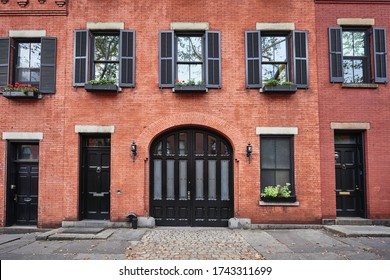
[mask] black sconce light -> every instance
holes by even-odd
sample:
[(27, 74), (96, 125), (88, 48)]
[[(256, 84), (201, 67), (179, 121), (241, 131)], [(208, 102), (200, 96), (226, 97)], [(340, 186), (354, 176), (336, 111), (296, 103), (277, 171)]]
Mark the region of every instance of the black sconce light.
[(246, 148), (246, 155), (248, 159), (249, 163), (250, 163), (252, 151), (252, 145), (249, 143)]
[(133, 143), (131, 145), (131, 149), (133, 160), (134, 162), (137, 155), (137, 146), (135, 142), (133, 140)]

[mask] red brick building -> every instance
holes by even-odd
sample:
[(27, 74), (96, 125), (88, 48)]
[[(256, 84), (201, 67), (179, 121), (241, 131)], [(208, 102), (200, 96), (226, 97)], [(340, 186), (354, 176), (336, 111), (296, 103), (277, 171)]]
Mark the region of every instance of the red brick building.
[[(354, 192), (341, 188), (335, 196), (335, 170), (342, 170), (349, 162), (334, 165), (335, 132), (340, 145), (355, 140), (354, 149), (364, 152), (364, 212), (354, 212), (349, 215), (373, 218), (389, 218), (389, 189), (386, 185), (386, 163), (384, 158), (386, 149), (386, 85), (382, 82), (348, 82), (347, 89), (329, 79), (328, 27), (345, 26), (336, 19), (361, 18), (363, 26), (386, 28), (386, 4), (337, 5), (340, 15), (327, 11), (335, 8), (331, 1), (259, 1), (245, 0), (230, 6), (224, 1), (77, 1), (0, 1), (0, 84), (3, 88), (0, 100), (1, 115), (0, 170), (0, 226), (29, 224), (45, 227), (59, 226), (64, 221), (101, 220), (123, 222), (130, 211), (144, 217), (153, 217), (157, 225), (212, 226), (227, 226), (230, 218), (250, 218), (252, 223), (321, 223), (322, 219), (346, 214), (336, 210), (336, 196), (344, 195), (344, 200)], [(289, 183), (290, 198), (259, 199), (266, 186), (284, 185)], [(38, 90), (22, 94), (16, 83), (34, 86)], [(367, 88), (349, 88), (358, 83)], [(387, 32), (381, 29), (378, 39)], [(375, 191), (380, 191), (383, 195), (375, 197)]]

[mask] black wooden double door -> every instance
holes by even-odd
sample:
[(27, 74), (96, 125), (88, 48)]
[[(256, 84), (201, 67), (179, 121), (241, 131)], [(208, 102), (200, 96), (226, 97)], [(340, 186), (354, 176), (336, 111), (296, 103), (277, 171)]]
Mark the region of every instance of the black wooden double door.
[(335, 139), (335, 158), (336, 180), (336, 202), (337, 216), (358, 217), (364, 217), (365, 213), (365, 203), (364, 194), (365, 190), (364, 177), (364, 159), (362, 141), (362, 137), (360, 133), (346, 133), (342, 134), (336, 134)]
[(151, 214), (155, 219), (157, 225), (170, 226), (227, 226), (229, 218), (234, 216), (233, 159), (232, 147), (224, 137), (207, 130), (190, 128), (168, 132), (161, 136), (152, 143), (150, 154), (150, 202)]
[(110, 147), (110, 138), (100, 136), (98, 137), (84, 137), (83, 141), (83, 145), (81, 169), (81, 218), (85, 219), (110, 220)]

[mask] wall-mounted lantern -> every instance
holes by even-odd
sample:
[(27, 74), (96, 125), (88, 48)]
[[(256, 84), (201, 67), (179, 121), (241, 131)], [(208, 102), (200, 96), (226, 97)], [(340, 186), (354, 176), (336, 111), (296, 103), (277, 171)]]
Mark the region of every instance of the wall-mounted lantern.
[(250, 164), (251, 159), (252, 149), (252, 145), (249, 143), (246, 148), (246, 155), (248, 159), (248, 160)]
[(131, 145), (131, 149), (133, 160), (134, 161), (135, 161), (137, 154), (137, 146), (135, 142), (133, 140), (133, 143)]

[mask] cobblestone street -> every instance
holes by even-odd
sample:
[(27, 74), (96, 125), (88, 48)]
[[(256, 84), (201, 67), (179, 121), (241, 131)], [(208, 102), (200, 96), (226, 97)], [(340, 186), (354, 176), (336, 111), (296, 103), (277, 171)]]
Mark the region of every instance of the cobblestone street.
[(158, 259), (163, 260), (181, 259), (194, 260), (255, 260), (263, 258), (249, 245), (238, 231), (234, 231), (223, 229), (209, 229), (199, 228), (189, 229), (172, 228), (168, 229), (160, 229), (147, 232), (142, 239), (139, 245), (127, 247), (127, 259), (152, 260)]

